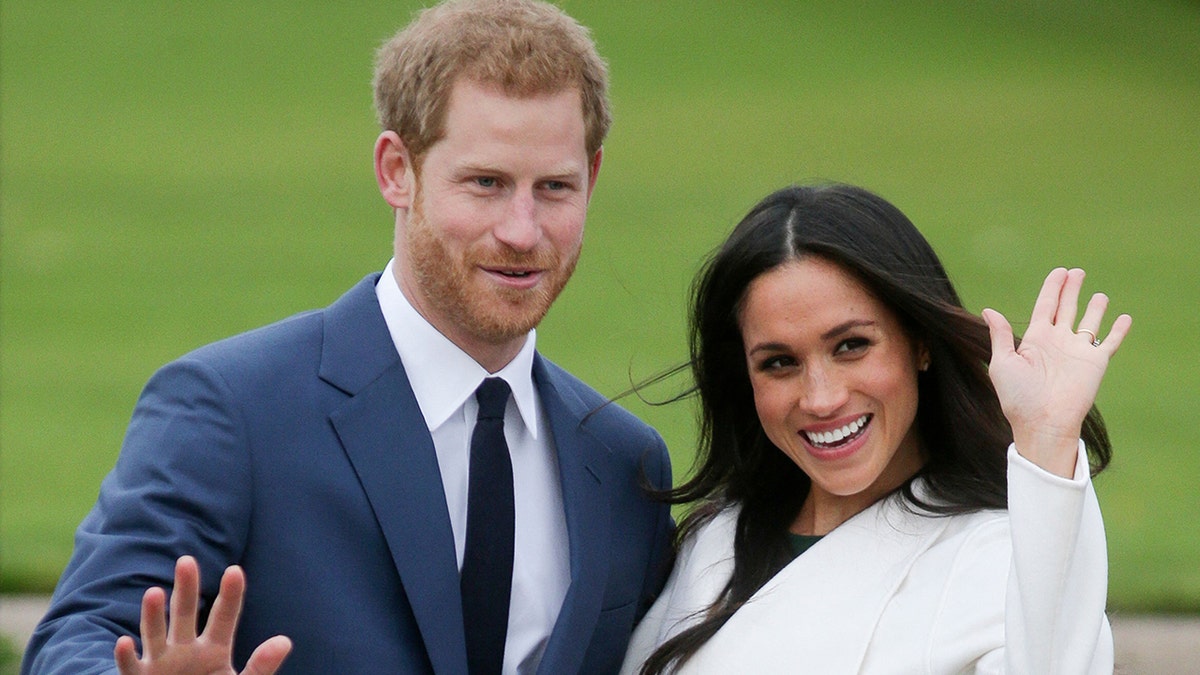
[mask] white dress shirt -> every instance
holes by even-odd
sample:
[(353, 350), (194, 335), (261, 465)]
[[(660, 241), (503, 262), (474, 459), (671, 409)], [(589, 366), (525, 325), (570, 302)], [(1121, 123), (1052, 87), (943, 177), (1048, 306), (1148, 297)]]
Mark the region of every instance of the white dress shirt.
[(401, 291), (394, 275), (394, 260), (389, 262), (375, 288), (385, 320), (434, 443), (453, 532), (458, 565), (461, 571), (466, 532), (470, 437), (479, 407), (473, 393), (487, 376), (503, 377), (513, 392), (505, 413), (504, 429), (513, 465), (515, 520), (513, 579), (503, 670), (506, 674), (533, 673), (538, 666), (570, 583), (568, 542), (559, 471), (554, 440), (531, 376), (537, 334), (531, 330), (520, 353), (500, 371), (491, 374), (420, 315)]

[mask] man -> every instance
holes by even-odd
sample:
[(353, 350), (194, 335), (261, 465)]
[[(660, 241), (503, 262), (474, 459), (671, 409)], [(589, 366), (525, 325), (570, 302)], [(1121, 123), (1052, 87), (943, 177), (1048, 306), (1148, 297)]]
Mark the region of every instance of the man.
[[(585, 30), (559, 10), (534, 0), (463, 0), (428, 9), (380, 50), (374, 82), (382, 132), (375, 145), (375, 169), (382, 195), (395, 212), (394, 259), (329, 307), (202, 348), (155, 373), (138, 402), (120, 457), (77, 534), (75, 553), (27, 652), (22, 673), (233, 672), (251, 660), (245, 672), (282, 673), (467, 673), (533, 673), (616, 672), (633, 626), (665, 580), (672, 526), (668, 510), (646, 496), (644, 478), (658, 488), (670, 486), (669, 462), (660, 436), (534, 351), (535, 328), (570, 276), (580, 251), (586, 209), (601, 163), (601, 144), (609, 125), (605, 68)], [(501, 437), (503, 469), (476, 470), (475, 441), (485, 426)], [(469, 507), (489, 491), (508, 494), (504, 506)], [(498, 595), (500, 628), (476, 618)], [(163, 590), (174, 583), (168, 627)], [(472, 542), (503, 531), (506, 544)]]

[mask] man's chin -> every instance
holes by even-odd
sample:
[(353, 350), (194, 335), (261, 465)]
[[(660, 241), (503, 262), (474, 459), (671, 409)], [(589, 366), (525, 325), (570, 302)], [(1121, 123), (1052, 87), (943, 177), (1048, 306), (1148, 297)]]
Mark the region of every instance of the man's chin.
[(544, 279), (537, 287), (530, 289), (498, 288), (493, 285), (475, 285), (469, 297), (460, 296), (459, 316), (464, 319), (463, 326), (479, 336), (494, 344), (506, 343), (525, 336), (541, 322), (565, 285), (559, 278)]
[(504, 344), (524, 337), (540, 323), (546, 313), (544, 310), (539, 312), (500, 315), (490, 314), (473, 322), (476, 332), (493, 344)]

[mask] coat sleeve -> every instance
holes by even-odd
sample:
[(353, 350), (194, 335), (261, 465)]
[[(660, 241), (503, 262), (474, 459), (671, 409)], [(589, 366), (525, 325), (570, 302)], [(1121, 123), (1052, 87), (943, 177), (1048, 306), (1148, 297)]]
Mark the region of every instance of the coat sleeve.
[(1113, 673), (1114, 659), (1111, 629), (1105, 613), (1107, 586), (1107, 559), (1105, 534), (1097, 497), (1091, 484), (1085, 449), (1080, 441), (1075, 476), (1070, 480), (1049, 474), (1023, 458), (1010, 446), (1008, 458), (1008, 500), (1012, 547), (1012, 557), (1005, 604), (1005, 645), (1002, 653), (989, 653), (978, 664), (977, 673)]
[(222, 569), (240, 556), (249, 520), (250, 471), (246, 451), (248, 441), (227, 384), (215, 370), (197, 361), (183, 360), (165, 366), (150, 380), (136, 405), (118, 461), (103, 483), (96, 503), (77, 530), (73, 555), (61, 578), (47, 613), (32, 636), (22, 664), (22, 675), (116, 673), (112, 650), (120, 635), (138, 636), (141, 597), (148, 587), (172, 588), (175, 559), (182, 554), (194, 555), (200, 563), (204, 614), (217, 589)]

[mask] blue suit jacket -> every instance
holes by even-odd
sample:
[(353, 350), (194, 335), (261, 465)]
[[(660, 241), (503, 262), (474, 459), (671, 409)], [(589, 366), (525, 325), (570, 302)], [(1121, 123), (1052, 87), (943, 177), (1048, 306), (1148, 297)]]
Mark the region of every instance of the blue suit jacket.
[[(73, 556), (25, 655), (22, 673), (115, 673), (112, 650), (118, 635), (137, 634), (141, 595), (149, 585), (171, 587), (175, 559), (186, 552), (199, 559), (206, 608), (226, 565), (242, 564), (249, 580), (245, 608), (238, 630), (234, 663), (240, 667), (256, 645), (274, 634), (289, 635), (295, 648), (281, 672), (360, 675), (371, 673), (467, 673), (459, 585), (452, 533), (433, 444), (377, 304), (373, 274), (325, 310), (307, 313), (200, 349), (162, 368), (148, 383), (136, 407), (122, 451), (93, 508), (78, 529)], [(532, 370), (557, 446), (570, 551), (570, 586), (540, 666), (541, 673), (616, 672), (633, 627), (666, 580), (672, 525), (668, 509), (646, 497), (643, 485), (670, 486), (670, 468), (665, 446), (656, 432), (539, 355)]]

